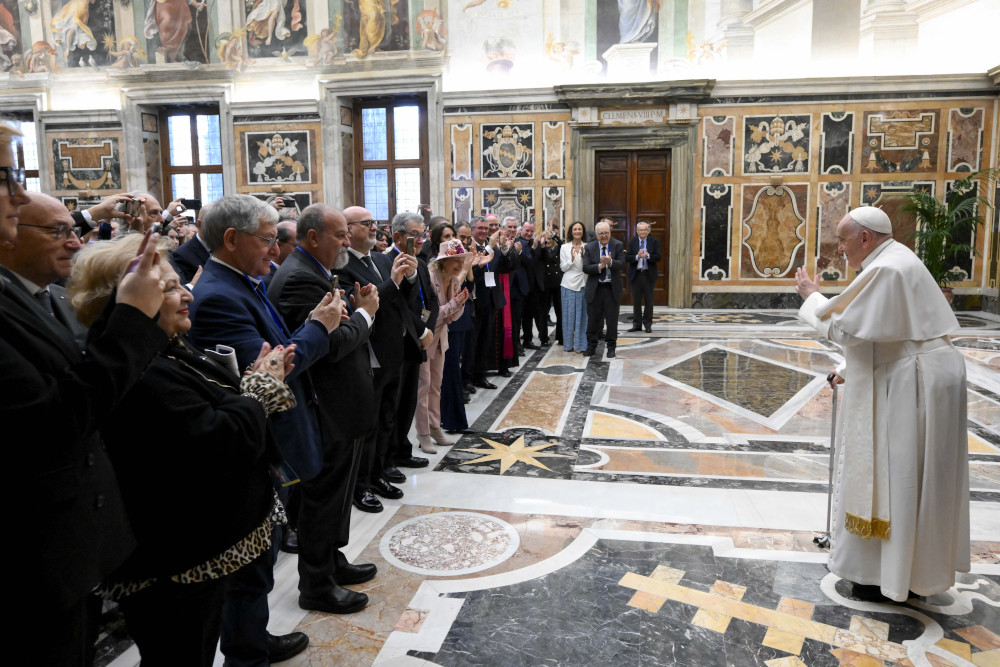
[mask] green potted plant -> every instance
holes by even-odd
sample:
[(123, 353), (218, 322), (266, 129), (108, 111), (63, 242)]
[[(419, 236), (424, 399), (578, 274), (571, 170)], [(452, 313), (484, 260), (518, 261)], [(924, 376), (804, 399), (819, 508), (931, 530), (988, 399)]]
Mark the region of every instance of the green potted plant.
[(949, 284), (962, 276), (956, 270), (962, 256), (977, 254), (973, 245), (977, 228), (984, 223), (984, 214), (991, 206), (984, 194), (1000, 172), (1000, 168), (979, 170), (956, 182), (941, 200), (924, 190), (916, 190), (906, 195), (906, 201), (900, 210), (914, 214), (917, 225), (912, 237), (915, 242), (915, 251), (939, 285), (950, 303), (954, 296)]

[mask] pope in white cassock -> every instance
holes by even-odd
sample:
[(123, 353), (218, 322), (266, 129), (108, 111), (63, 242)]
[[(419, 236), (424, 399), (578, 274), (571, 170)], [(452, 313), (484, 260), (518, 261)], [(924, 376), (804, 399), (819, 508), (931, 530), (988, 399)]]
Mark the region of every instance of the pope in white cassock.
[(854, 583), (854, 595), (871, 601), (882, 596), (901, 602), (911, 594), (928, 595), (945, 591), (954, 584), (955, 573), (970, 570), (970, 545), (966, 377), (964, 359), (947, 337), (960, 326), (934, 280), (913, 251), (892, 239), (891, 221), (881, 209), (867, 206), (853, 209), (837, 226), (839, 250), (860, 273), (842, 293), (829, 299), (819, 293), (819, 286), (801, 267), (796, 271), (797, 291), (805, 299), (798, 316), (844, 349), (845, 361), (833, 381), (846, 383), (837, 431), (832, 544), (828, 568), (835, 574)]

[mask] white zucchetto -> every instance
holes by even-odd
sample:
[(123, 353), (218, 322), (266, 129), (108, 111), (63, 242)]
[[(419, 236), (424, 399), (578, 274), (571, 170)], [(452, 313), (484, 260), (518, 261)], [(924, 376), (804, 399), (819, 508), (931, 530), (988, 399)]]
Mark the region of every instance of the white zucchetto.
[(856, 222), (864, 227), (876, 232), (890, 234), (892, 233), (892, 224), (887, 214), (880, 208), (869, 206), (864, 206), (853, 209), (849, 212), (849, 216)]

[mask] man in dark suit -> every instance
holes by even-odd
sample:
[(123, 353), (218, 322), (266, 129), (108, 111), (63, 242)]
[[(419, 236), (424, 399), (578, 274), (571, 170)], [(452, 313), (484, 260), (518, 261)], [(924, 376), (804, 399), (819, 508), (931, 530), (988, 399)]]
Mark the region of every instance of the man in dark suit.
[(199, 231), (194, 237), (180, 246), (170, 254), (170, 261), (183, 284), (189, 284), (199, 268), (206, 265), (211, 254), (201, 232), (201, 219), (206, 213), (209, 207), (207, 206), (201, 209), (201, 215), (195, 224)]
[[(362, 288), (371, 284), (376, 286), (381, 299), (385, 300), (370, 333), (369, 340), (374, 354), (373, 373), (373, 399), (370, 405), (357, 404), (358, 408), (372, 411), (376, 423), (364, 437), (363, 456), (353, 493), (354, 506), (365, 512), (380, 512), (383, 508), (375, 493), (387, 498), (401, 498), (403, 493), (385, 477), (386, 469), (392, 466), (390, 455), (398, 404), (398, 390), (404, 353), (417, 354), (413, 348), (419, 349), (412, 322), (405, 304), (416, 278), (416, 258), (405, 255), (391, 259), (385, 254), (374, 252), (376, 226), (370, 212), (360, 207), (348, 207), (343, 213), (347, 221), (350, 238), (348, 265), (334, 270), (345, 285), (359, 284)], [(402, 292), (395, 299), (390, 296), (397, 292)]]
[(592, 356), (596, 351), (599, 336), (602, 326), (606, 326), (607, 357), (614, 358), (616, 354), (617, 331), (619, 308), (623, 288), (621, 275), (625, 265), (623, 243), (611, 237), (610, 225), (602, 221), (595, 226), (596, 239), (585, 246), (582, 262), (583, 271), (588, 275), (585, 290), (585, 299), (588, 305), (588, 345), (585, 355)]
[(480, 255), (489, 255), (491, 260), (485, 265), (473, 267), (475, 285), (474, 294), (475, 342), (471, 357), (463, 361), (463, 376), (469, 378), (474, 387), (494, 390), (497, 386), (486, 379), (488, 362), (494, 353), (495, 345), (494, 333), (497, 314), (503, 307), (506, 302), (497, 278), (497, 272), (501, 264), (507, 260), (499, 251), (499, 244), (495, 237), (491, 239), (489, 229), (489, 219), (495, 219), (495, 216), (478, 217), (473, 220), (472, 234), (476, 250)]
[[(368, 595), (341, 587), (366, 582), (376, 575), (374, 564), (351, 565), (341, 550), (348, 545), (352, 494), (361, 460), (363, 437), (375, 424), (371, 410), (358, 410), (358, 405), (371, 405), (374, 395), (368, 340), (370, 327), (381, 302), (374, 284), (353, 290), (354, 305), (349, 318), (330, 334), (330, 351), (314, 365), (311, 374), (318, 401), (324, 462), (316, 477), (300, 485), (299, 528), (299, 603), (302, 608), (333, 613), (351, 613), (367, 605)], [(269, 285), (268, 296), (277, 306), (289, 329), (297, 328), (331, 289), (333, 278), (330, 271), (347, 265), (350, 242), (346, 220), (340, 210), (321, 204), (314, 204), (303, 210), (297, 222), (297, 246), (284, 260)], [(388, 295), (387, 303), (396, 297), (394, 292)]]
[[(411, 290), (406, 304), (419, 348), (409, 347), (405, 350), (401, 372), (395, 434), (391, 441), (387, 464), (387, 478), (402, 482), (406, 478), (395, 467), (422, 467), (428, 464), (427, 458), (413, 456), (413, 446), (407, 437), (416, 411), (420, 364), (427, 360), (426, 349), (432, 340), (439, 308), (436, 292), (433, 287), (426, 262), (418, 256), (417, 261), (416, 281)], [(406, 212), (395, 215), (391, 225), (393, 244), (385, 253), (393, 259), (404, 252), (407, 238), (414, 238), (414, 252), (419, 255), (428, 233), (421, 214)]]
[[(204, 213), (201, 231), (212, 253), (194, 292), (190, 315), (193, 325), (188, 336), (198, 347), (214, 349), (219, 343), (234, 347), (239, 368), (246, 368), (255, 360), (265, 340), (273, 347), (295, 345), (294, 369), (285, 379), (298, 401), (295, 407), (272, 417), (271, 422), (282, 456), (302, 482), (317, 476), (322, 465), (321, 444), (315, 396), (307, 369), (328, 353), (330, 334), (340, 323), (342, 309), (339, 295), (326, 295), (297, 330), (289, 330), (268, 298), (259, 277), (269, 272), (270, 262), (277, 254), (275, 225), (278, 211), (249, 195), (229, 195), (217, 200)], [(231, 666), (256, 664), (277, 653), (289, 657), (305, 648), (309, 640), (301, 632), (270, 640), (265, 631), (268, 617), (267, 594), (273, 586), (273, 558), (263, 557), (255, 564), (240, 569), (229, 581), (224, 607), (221, 648)]]
[(654, 302), (654, 288), (658, 275), (658, 263), (661, 258), (658, 239), (649, 236), (650, 226), (649, 222), (639, 221), (636, 226), (636, 235), (629, 242), (625, 255), (626, 271), (632, 293), (633, 305), (633, 324), (629, 331), (640, 331), (644, 324), (646, 333), (651, 332)]
[[(12, 435), (30, 433), (30, 438), (15, 438), (7, 449), (9, 466), (15, 471), (11, 496), (19, 501), (19, 521), (30, 530), (30, 538), (22, 544), (26, 556), (11, 591), (24, 607), (13, 618), (11, 632), (30, 649), (34, 663), (50, 665), (91, 665), (102, 603), (91, 592), (124, 561), (135, 546), (113, 471), (97, 429), (169, 340), (153, 320), (164, 300), (154, 239), (149, 242), (135, 271), (121, 279), (116, 296), (94, 330), (84, 357), (71, 334), (35, 300), (16, 276), (7, 271), (0, 271), (0, 417)], [(0, 124), (0, 243), (14, 243), (19, 235), (19, 211), (30, 202), (25, 192), (23, 171), (16, 168), (10, 140), (18, 133), (9, 126)], [(56, 236), (59, 224), (48, 223), (50, 230), (22, 228)]]
[[(539, 263), (539, 252), (538, 243), (534, 238), (535, 224), (529, 221), (522, 224), (515, 245), (518, 255), (517, 267), (511, 277), (512, 317), (515, 340), (521, 335), (521, 353), (526, 349), (539, 349), (532, 341), (533, 337), (532, 330), (539, 292), (538, 283)], [(547, 339), (547, 328), (539, 330), (539, 339)], [(505, 228), (508, 220), (516, 226), (516, 221), (511, 217), (505, 220)]]

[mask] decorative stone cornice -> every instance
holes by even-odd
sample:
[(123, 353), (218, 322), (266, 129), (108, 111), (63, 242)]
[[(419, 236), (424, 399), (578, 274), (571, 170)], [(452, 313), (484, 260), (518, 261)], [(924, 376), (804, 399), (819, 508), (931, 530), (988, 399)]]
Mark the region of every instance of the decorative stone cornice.
[(987, 71), (987, 77), (992, 80), (995, 87), (1000, 87), (1000, 65), (996, 66)]
[(555, 86), (554, 91), (559, 100), (573, 107), (584, 106), (604, 107), (609, 106), (636, 106), (659, 105), (672, 102), (700, 102), (708, 100), (716, 81), (709, 79), (696, 80), (668, 81), (647, 83), (563, 85)]
[(757, 8), (747, 13), (743, 18), (743, 24), (756, 29), (762, 27), (803, 6), (809, 3), (809, 0), (764, 0)]
[(791, 98), (821, 95), (845, 95), (891, 93), (992, 93), (996, 84), (999, 67), (992, 71), (992, 82), (989, 74), (924, 75), (881, 77), (837, 77), (770, 80), (718, 81), (712, 91), (713, 98), (754, 97), (786, 97)]

